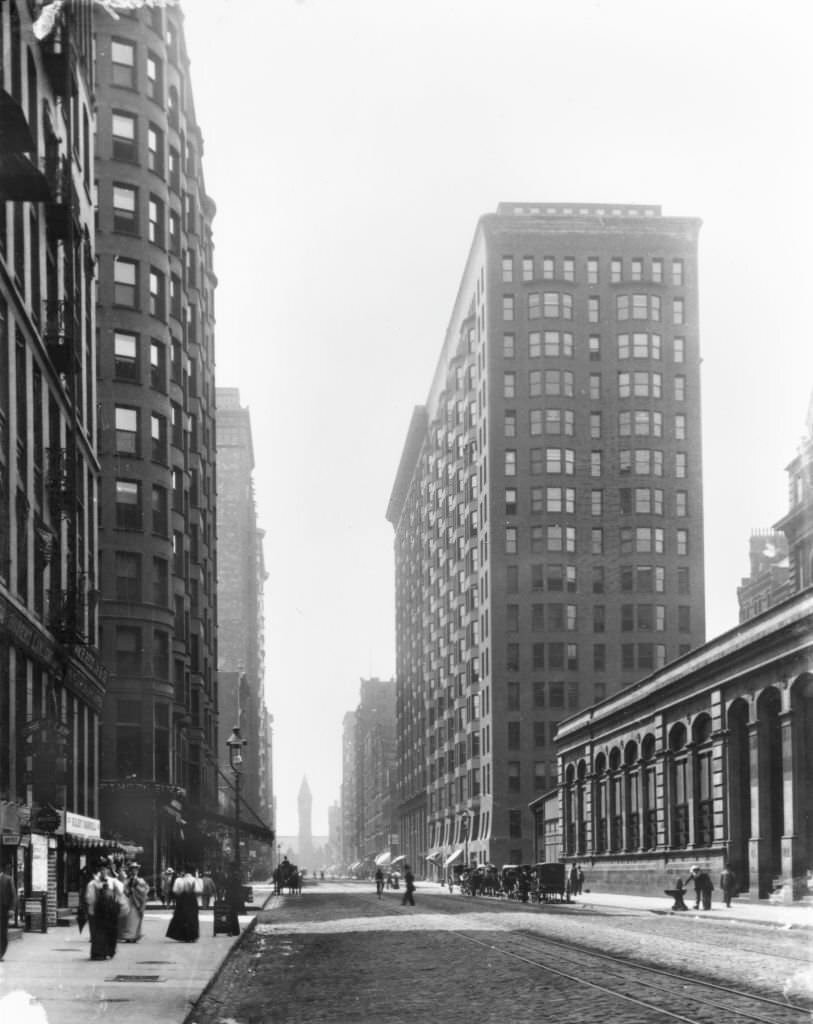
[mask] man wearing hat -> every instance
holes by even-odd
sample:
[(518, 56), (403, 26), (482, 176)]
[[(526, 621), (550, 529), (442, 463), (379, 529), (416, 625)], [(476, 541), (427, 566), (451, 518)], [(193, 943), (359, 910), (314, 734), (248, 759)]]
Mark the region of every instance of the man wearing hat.
[(695, 909), (699, 909), (702, 903), (702, 909), (707, 910), (711, 909), (711, 895), (714, 887), (708, 872), (701, 870), (700, 866), (694, 865), (690, 870), (689, 881), (693, 882), (695, 890)]

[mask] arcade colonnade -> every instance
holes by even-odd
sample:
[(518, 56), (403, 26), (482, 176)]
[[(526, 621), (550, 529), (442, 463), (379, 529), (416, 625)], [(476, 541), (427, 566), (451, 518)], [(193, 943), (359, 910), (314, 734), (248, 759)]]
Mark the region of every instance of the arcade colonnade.
[[(560, 788), (555, 806), (560, 818), (561, 857), (580, 862), (598, 887), (601, 880), (616, 891), (659, 892), (687, 876), (690, 865), (700, 863), (717, 875), (726, 861), (735, 870), (741, 892), (760, 899), (781, 888), (784, 900), (805, 895), (813, 862), (813, 594), (809, 589), (562, 724), (557, 737)], [(551, 801), (538, 801), (536, 814), (550, 814)], [(540, 822), (536, 834), (545, 833), (545, 822)]]

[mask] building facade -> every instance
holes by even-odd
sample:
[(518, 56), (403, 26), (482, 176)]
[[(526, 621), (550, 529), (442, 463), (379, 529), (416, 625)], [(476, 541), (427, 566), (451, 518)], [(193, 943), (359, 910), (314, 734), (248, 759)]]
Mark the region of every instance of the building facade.
[(202, 169), (203, 139), (196, 118), (180, 7), (156, 5), (96, 18), (96, 160), (100, 441), (103, 485), (100, 521), (102, 557), (102, 650), (111, 675), (104, 710), (101, 776), (103, 818), (115, 833), (142, 845), (144, 874), (153, 875), (185, 858), (201, 864), (217, 845), (197, 824), (204, 811), (217, 807), (217, 757), (218, 722), (217, 667), (214, 309), (215, 278), (212, 261), (212, 222), (216, 208), (207, 193)]
[(395, 531), (398, 760), (402, 850), (412, 863), (443, 865), (466, 845), (472, 862), (528, 862), (535, 835), (528, 803), (556, 781), (555, 731), (560, 720), (699, 645), (705, 637), (697, 267), (698, 219), (663, 216), (659, 207), (504, 204), (478, 223), (427, 401), (414, 412), (386, 514)]
[(787, 540), (782, 532), (775, 530), (761, 530), (752, 532), (749, 542), (749, 555), (750, 575), (742, 580), (737, 590), (740, 622), (744, 622), (789, 597), (794, 589), (789, 562)]
[(620, 891), (662, 891), (699, 861), (716, 872), (726, 863), (735, 871), (740, 893), (754, 899), (780, 894), (785, 901), (808, 895), (813, 865), (813, 582), (809, 543), (813, 534), (813, 416), (808, 414), (806, 436), (789, 467), (789, 510), (769, 534), (751, 538), (756, 570), (772, 564), (784, 530), (784, 553), (792, 568), (793, 591), (789, 597), (785, 580), (762, 612), (748, 616), (738, 627), (563, 724), (557, 733), (559, 791), (536, 802), (532, 807), (537, 820), (538, 858), (582, 861), (593, 886)]
[(221, 809), (227, 813), (233, 804), (225, 739), (233, 726), (238, 726), (246, 744), (241, 794), (258, 819), (270, 825), (273, 815), (271, 726), (265, 700), (265, 668), (263, 588), (267, 577), (263, 553), (263, 531), (259, 529), (253, 481), (254, 456), (249, 408), (240, 405), (239, 390), (232, 388), (216, 389), (217, 462), (216, 473), (218, 500), (217, 513), (218, 555), (217, 586), (218, 614), (218, 672), (219, 710), (221, 726), (218, 753), (221, 763)]
[(341, 816), (340, 866), (344, 871), (360, 861), (356, 806), (357, 783), (356, 776), (356, 711), (349, 711), (343, 716), (342, 731), (342, 767), (340, 812)]
[(85, 4), (67, 3), (45, 38), (34, 32), (30, 5), (13, 0), (0, 6), (0, 470), (0, 863), (25, 893), (46, 893), (48, 922), (77, 895), (80, 855), (103, 845), (98, 794), (100, 721), (107, 679), (98, 651), (98, 539), (96, 522), (100, 477), (95, 371), (96, 353), (93, 217), (92, 10)]

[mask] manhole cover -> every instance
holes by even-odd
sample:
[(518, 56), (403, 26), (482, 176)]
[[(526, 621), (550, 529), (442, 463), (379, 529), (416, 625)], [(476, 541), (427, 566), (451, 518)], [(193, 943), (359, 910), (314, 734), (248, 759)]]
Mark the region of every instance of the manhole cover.
[(161, 979), (159, 975), (148, 975), (144, 974), (132, 975), (127, 975), (121, 974), (105, 980), (107, 981), (114, 982), (159, 982)]

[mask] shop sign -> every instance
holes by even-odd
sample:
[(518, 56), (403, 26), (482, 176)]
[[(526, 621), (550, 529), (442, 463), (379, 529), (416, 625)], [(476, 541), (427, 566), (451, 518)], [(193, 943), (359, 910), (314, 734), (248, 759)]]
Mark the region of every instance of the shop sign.
[(62, 824), (62, 813), (51, 808), (42, 808), (36, 815), (34, 821), (35, 827), (45, 832), (55, 832)]
[(65, 811), (65, 828), (66, 834), (88, 838), (101, 838), (100, 825), (100, 819), (95, 819)]
[(20, 845), (20, 835), (12, 833), (2, 834), (2, 846), (16, 846)]

